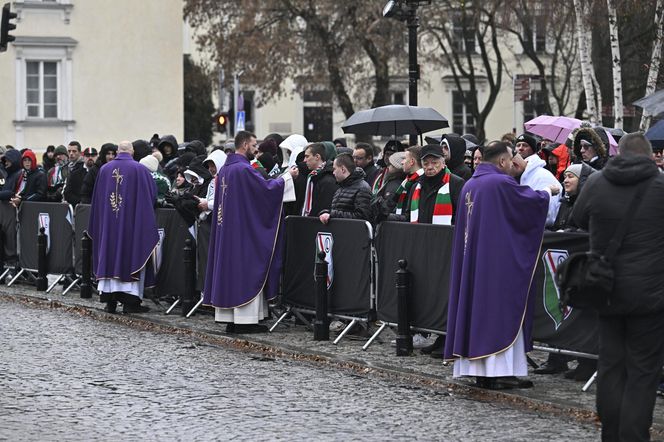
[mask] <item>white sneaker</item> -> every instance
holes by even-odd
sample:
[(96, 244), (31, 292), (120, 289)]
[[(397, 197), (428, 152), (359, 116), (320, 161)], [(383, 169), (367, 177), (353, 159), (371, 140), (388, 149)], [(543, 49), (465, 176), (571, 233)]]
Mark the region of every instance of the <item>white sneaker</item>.
[(329, 327), (329, 331), (334, 332), (341, 332), (346, 326), (347, 325), (338, 320), (335, 320), (330, 323)]

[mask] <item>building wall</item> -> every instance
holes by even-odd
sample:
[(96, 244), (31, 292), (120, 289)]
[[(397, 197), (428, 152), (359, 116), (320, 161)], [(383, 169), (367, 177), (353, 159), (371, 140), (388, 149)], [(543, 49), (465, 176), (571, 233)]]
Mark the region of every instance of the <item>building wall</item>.
[[(182, 0), (113, 0), (60, 0), (58, 4), (36, 8), (27, 2), (13, 2), (12, 9), (19, 13), (16, 32), (17, 40), (6, 53), (0, 55), (0, 94), (3, 104), (0, 108), (0, 144), (8, 144), (40, 150), (49, 144), (64, 144), (73, 139), (79, 140), (83, 146), (99, 146), (105, 142), (140, 138), (149, 139), (153, 133), (170, 134), (183, 138)], [(28, 118), (22, 102), (25, 84), (25, 65), (20, 60), (31, 60), (42, 49), (49, 51), (62, 51), (62, 58), (58, 59), (60, 73), (58, 117), (54, 119)]]

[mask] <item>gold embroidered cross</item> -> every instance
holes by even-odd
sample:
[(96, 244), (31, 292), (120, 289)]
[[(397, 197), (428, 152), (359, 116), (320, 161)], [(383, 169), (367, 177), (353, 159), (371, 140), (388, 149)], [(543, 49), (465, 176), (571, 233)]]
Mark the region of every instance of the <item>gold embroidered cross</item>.
[(217, 224), (220, 225), (223, 223), (223, 214), (225, 195), (228, 185), (225, 184), (225, 176), (223, 176), (222, 179), (221, 189), (222, 189), (220, 197), (220, 201), (217, 212)]
[(115, 192), (111, 193), (110, 198), (110, 204), (113, 212), (115, 212), (117, 218), (123, 201), (122, 197), (119, 192), (119, 187), (123, 180), (123, 175), (120, 174), (119, 168), (113, 169), (112, 177), (116, 182)]
[(464, 233), (464, 253), (467, 245), (468, 237), (468, 231), (474, 203), (472, 200), (472, 196), (470, 190), (466, 195), (465, 199), (465, 203), (467, 210), (466, 223)]

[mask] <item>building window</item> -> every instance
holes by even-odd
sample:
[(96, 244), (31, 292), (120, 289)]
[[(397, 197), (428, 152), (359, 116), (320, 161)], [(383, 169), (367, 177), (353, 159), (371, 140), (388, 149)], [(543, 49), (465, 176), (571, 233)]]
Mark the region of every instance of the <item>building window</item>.
[(466, 53), (466, 49), (472, 53), (476, 53), (476, 39), (475, 35), (476, 33), (475, 24), (472, 16), (464, 15), (460, 13), (455, 13), (453, 16), (452, 41), (452, 50), (458, 53)]
[(471, 103), (473, 98), (470, 91), (460, 92), (462, 91), (453, 91), (452, 97), (453, 117), (453, 121), (452, 128), (454, 133), (460, 134), (464, 134), (468, 133), (475, 134), (475, 122), (474, 117), (470, 111), (471, 107)]
[(391, 91), (392, 101), (391, 99), (392, 104), (398, 105), (402, 105), (406, 104), (405, 99), (405, 92), (401, 91), (393, 91), (392, 93)]
[(547, 51), (546, 43), (547, 19), (544, 15), (534, 15), (531, 20), (531, 32), (524, 32), (523, 38), (526, 45), (532, 45), (534, 51), (539, 53)]
[(530, 99), (523, 102), (524, 116), (524, 123), (540, 115), (544, 114), (546, 106), (546, 97), (543, 92), (544, 91), (531, 89), (530, 94)]
[(58, 62), (52, 61), (26, 61), (26, 116), (29, 118), (58, 118)]

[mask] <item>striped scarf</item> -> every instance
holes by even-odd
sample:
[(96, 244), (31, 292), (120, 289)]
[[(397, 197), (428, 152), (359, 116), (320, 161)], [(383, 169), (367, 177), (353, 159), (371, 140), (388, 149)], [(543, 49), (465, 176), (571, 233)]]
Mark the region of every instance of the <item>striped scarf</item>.
[(402, 215), (408, 193), (413, 184), (424, 174), (424, 169), (420, 169), (404, 179), (400, 185), (395, 192), (395, 197), (397, 198), (396, 215)]
[(388, 172), (389, 167), (385, 167), (379, 174), (375, 180), (374, 180), (372, 188), (372, 195), (376, 195), (382, 187), (383, 185)]
[(49, 170), (47, 184), (50, 187), (54, 187), (61, 184), (65, 181), (62, 171), (64, 166), (56, 165)]
[[(433, 213), (432, 224), (441, 225), (452, 225), (452, 219), (453, 207), (451, 201), (449, 180), (450, 182), (450, 171), (446, 168), (442, 178), (443, 185), (440, 188), (437, 193)], [(413, 197), (411, 198), (410, 217), (410, 223), (418, 223), (420, 194), (421, 192), (421, 183), (418, 182), (413, 193)]]
[(250, 166), (251, 164), (252, 168), (265, 171), (265, 169), (263, 165), (256, 159), (250, 161)]
[(19, 194), (22, 193), (26, 186), (27, 182), (28, 172), (24, 169), (20, 171), (20, 172), (15, 190), (15, 194)]
[(313, 181), (313, 177), (317, 176), (325, 167), (326, 163), (323, 163), (320, 167), (312, 171), (308, 174), (307, 179), (305, 194), (304, 205), (302, 211), (302, 216), (309, 216), (312, 207), (313, 191), (314, 185)]

